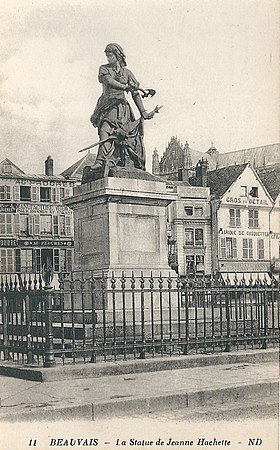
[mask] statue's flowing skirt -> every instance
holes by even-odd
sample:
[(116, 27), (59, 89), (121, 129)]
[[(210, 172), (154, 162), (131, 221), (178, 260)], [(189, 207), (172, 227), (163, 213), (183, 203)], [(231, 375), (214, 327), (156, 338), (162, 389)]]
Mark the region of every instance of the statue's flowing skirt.
[(107, 158), (113, 159), (118, 166), (125, 166), (132, 165), (137, 168), (145, 170), (145, 151), (143, 143), (143, 119), (135, 120), (133, 112), (128, 102), (124, 99), (105, 99), (102, 96), (98, 101), (94, 112), (91, 117), (91, 121), (94, 126), (98, 126), (99, 139), (103, 139), (105, 128), (108, 135), (117, 135), (118, 139), (105, 142), (99, 146), (97, 160), (103, 161)]

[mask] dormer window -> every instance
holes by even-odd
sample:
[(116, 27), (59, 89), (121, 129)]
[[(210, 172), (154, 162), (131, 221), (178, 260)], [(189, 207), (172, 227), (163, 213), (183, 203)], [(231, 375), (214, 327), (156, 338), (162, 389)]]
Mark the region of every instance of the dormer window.
[(193, 207), (185, 207), (184, 210), (185, 208), (185, 212), (187, 216), (192, 216), (193, 214)]
[(249, 193), (250, 196), (256, 198), (258, 197), (258, 187), (252, 187)]
[(3, 163), (2, 169), (2, 173), (5, 174), (11, 174), (12, 172), (12, 168), (11, 164), (6, 164), (8, 163), (4, 164)]

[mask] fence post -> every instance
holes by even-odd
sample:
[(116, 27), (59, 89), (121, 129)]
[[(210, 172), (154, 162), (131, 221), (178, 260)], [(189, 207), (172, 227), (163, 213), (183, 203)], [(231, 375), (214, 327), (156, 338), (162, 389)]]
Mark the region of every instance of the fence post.
[(231, 350), (231, 325), (230, 321), (231, 317), (230, 304), (230, 292), (228, 286), (225, 292), (225, 299), (226, 325), (227, 329), (226, 340), (227, 338), (225, 349), (224, 351), (226, 352), (230, 352)]
[(52, 296), (51, 287), (45, 285), (45, 318), (46, 330), (46, 334), (44, 361), (44, 367), (48, 368), (56, 365), (54, 354), (53, 334), (52, 311)]
[(26, 311), (25, 309), (26, 317), (26, 326), (27, 334), (26, 332), (27, 346), (27, 364), (32, 364), (33, 360), (32, 343), (31, 325), (32, 321), (32, 311), (31, 309), (32, 301), (30, 301), (30, 296), (27, 294), (25, 297), (25, 305)]
[(145, 359), (146, 357), (146, 353), (145, 355), (146, 350), (145, 333), (145, 297), (144, 290), (145, 280), (143, 276), (143, 272), (141, 272), (140, 285), (141, 306), (141, 347), (140, 352), (139, 359)]
[(264, 314), (263, 318), (264, 322), (264, 337), (262, 347), (262, 349), (267, 349), (268, 328), (268, 299), (267, 286), (265, 282), (264, 284), (264, 306), (263, 304), (264, 310), (263, 312)]
[(4, 360), (8, 360), (9, 359), (8, 342), (8, 317), (7, 298), (5, 294), (2, 299), (2, 303), (3, 331), (3, 336), (4, 356)]

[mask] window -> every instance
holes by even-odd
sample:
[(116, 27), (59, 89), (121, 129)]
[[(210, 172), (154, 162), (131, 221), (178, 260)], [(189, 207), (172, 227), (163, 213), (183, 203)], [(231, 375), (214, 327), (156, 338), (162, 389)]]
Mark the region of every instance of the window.
[(250, 196), (255, 198), (258, 197), (258, 187), (252, 187), (249, 193)]
[(257, 243), (258, 253), (258, 258), (259, 260), (263, 260), (265, 256), (264, 255), (264, 239), (258, 239)]
[(13, 250), (11, 249), (1, 249), (0, 252), (0, 272), (3, 273), (14, 273), (14, 267)]
[(229, 208), (230, 222), (230, 227), (237, 227), (241, 226), (240, 211), (240, 209), (235, 208), (231, 208), (230, 210)]
[(54, 271), (57, 272), (70, 272), (72, 269), (72, 250), (68, 249), (54, 249)]
[(201, 207), (196, 207), (194, 208), (195, 216), (199, 217), (203, 216), (203, 208)]
[(220, 244), (221, 246), (221, 258), (228, 259), (236, 259), (237, 257), (237, 251), (236, 238), (221, 238)]
[(66, 216), (62, 215), (61, 214), (59, 222), (60, 224), (60, 235), (65, 236), (66, 231), (65, 230), (65, 217)]
[(70, 272), (72, 270), (73, 260), (72, 262), (73, 255), (73, 251), (69, 249), (64, 249), (66, 250), (61, 250), (66, 253), (65, 264), (65, 271)]
[(40, 187), (40, 201), (43, 202), (50, 202), (51, 200), (51, 191), (50, 187)]
[(203, 229), (195, 229), (195, 245), (198, 246), (203, 246)]
[(61, 258), (60, 267), (61, 272), (71, 272), (72, 268), (72, 263), (73, 251), (69, 249), (62, 249), (64, 250), (60, 250), (61, 254)]
[(22, 215), (22, 214), (18, 217), (20, 217), (19, 226), (20, 224), (20, 230), (19, 230), (21, 235), (29, 236), (27, 235), (29, 234), (28, 231), (29, 231), (28, 224), (28, 215)]
[(258, 210), (252, 209), (250, 210), (249, 211), (249, 227), (252, 228), (258, 228), (259, 226), (259, 214)]
[(34, 252), (34, 266), (37, 273), (40, 273), (41, 271), (41, 253), (40, 249), (35, 249)]
[(40, 201), (39, 188), (38, 186), (31, 186), (31, 201), (34, 202), (38, 202)]
[(31, 201), (31, 187), (27, 186), (20, 186), (20, 200), (23, 201)]
[(70, 215), (66, 215), (65, 218), (65, 232), (66, 236), (71, 236), (71, 217)]
[(186, 240), (185, 241), (185, 245), (192, 246), (194, 245), (194, 230), (192, 229), (185, 229), (185, 236)]
[(34, 217), (34, 235), (39, 235), (40, 233), (40, 216), (39, 214), (35, 214)]
[(41, 215), (40, 218), (40, 224), (41, 234), (44, 235), (52, 235), (52, 216), (50, 215)]
[(253, 246), (252, 239), (243, 239), (243, 258), (246, 259), (253, 259)]
[(196, 258), (196, 272), (204, 272), (204, 255), (197, 255)]
[(32, 249), (27, 249), (25, 250), (21, 250), (21, 271), (25, 273), (32, 272), (33, 270), (33, 260), (32, 255), (33, 257), (33, 253)]
[(0, 200), (5, 200), (7, 201), (11, 200), (11, 187), (9, 186), (0, 186)]
[(186, 272), (189, 273), (194, 273), (195, 265), (195, 259), (194, 255), (186, 255)]
[(51, 188), (51, 201), (54, 202), (59, 202), (59, 196), (60, 192), (59, 188)]
[(54, 271), (56, 272), (60, 272), (59, 261), (59, 249), (54, 249)]
[(21, 272), (21, 262), (20, 253), (20, 249), (16, 249), (15, 252), (15, 258), (16, 272), (19, 273)]
[(0, 214), (0, 235), (4, 236), (7, 235), (11, 235), (12, 233), (12, 214)]
[(58, 236), (59, 234), (59, 227), (58, 216), (53, 216), (53, 232), (54, 236)]
[(60, 188), (60, 200), (62, 201), (65, 197), (65, 189), (64, 188)]
[(187, 216), (192, 216), (193, 214), (193, 207), (186, 207), (184, 208)]
[(247, 191), (248, 193), (247, 189), (247, 186), (241, 186), (241, 196), (247, 197)]
[(60, 271), (63, 272), (70, 272), (72, 269), (72, 258), (73, 254), (72, 250), (68, 249), (61, 249), (60, 252), (60, 258), (61, 256), (60, 265)]
[(72, 194), (72, 190), (73, 192), (72, 188), (65, 188), (64, 194), (64, 198), (70, 197)]

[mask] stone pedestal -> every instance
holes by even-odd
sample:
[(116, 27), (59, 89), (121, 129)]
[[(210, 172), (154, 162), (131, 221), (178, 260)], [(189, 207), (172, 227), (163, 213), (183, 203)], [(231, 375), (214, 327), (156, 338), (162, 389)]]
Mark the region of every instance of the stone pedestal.
[(97, 277), (103, 272), (110, 275), (113, 270), (117, 278), (124, 271), (128, 277), (133, 270), (135, 276), (140, 276), (141, 272), (146, 276), (150, 276), (151, 270), (156, 277), (161, 271), (163, 276), (167, 276), (171, 272), (173, 276), (177, 276), (168, 265), (167, 255), (166, 206), (175, 199), (175, 194), (167, 192), (165, 182), (158, 181), (150, 175), (150, 179), (144, 179), (109, 177), (86, 183), (75, 188), (73, 197), (66, 200), (65, 204), (74, 210), (75, 243), (75, 270), (90, 271)]

